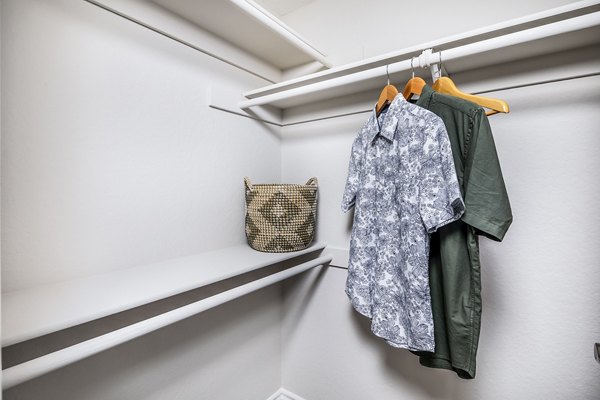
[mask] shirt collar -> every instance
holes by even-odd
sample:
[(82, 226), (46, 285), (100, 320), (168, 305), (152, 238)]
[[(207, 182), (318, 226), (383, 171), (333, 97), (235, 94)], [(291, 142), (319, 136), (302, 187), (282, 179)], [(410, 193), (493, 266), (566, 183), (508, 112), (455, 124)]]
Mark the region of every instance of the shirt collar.
[(398, 117), (396, 114), (400, 112), (405, 104), (407, 103), (402, 94), (398, 94), (389, 106), (385, 114), (382, 113), (379, 118), (377, 118), (376, 111), (376, 107), (374, 107), (366, 126), (370, 141), (374, 140), (377, 135), (378, 134), (391, 141), (393, 140), (398, 122)]
[(417, 100), (416, 105), (426, 109), (429, 109), (431, 102), (433, 98), (434, 91), (431, 86), (427, 85), (425, 85), (422, 89), (420, 96), (419, 94), (419, 99)]

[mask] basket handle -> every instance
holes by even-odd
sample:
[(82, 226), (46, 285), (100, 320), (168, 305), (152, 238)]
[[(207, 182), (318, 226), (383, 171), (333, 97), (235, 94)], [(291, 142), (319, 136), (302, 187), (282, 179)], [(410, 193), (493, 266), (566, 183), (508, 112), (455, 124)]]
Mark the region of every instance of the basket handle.
[(315, 177), (311, 177), (306, 183), (305, 185), (312, 185), (317, 186), (318, 184), (317, 178)]
[(251, 192), (253, 187), (250, 180), (249, 177), (244, 177), (244, 183), (246, 188)]

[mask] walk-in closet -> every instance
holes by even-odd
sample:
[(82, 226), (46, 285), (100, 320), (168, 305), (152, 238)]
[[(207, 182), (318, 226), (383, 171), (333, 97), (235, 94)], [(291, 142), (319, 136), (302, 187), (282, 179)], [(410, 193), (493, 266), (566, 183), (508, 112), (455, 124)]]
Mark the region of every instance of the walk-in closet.
[(0, 0), (0, 113), (1, 397), (8, 400), (600, 400), (600, 177), (600, 0), (548, 0), (489, 2), (466, 0), (428, 2), (305, 0)]

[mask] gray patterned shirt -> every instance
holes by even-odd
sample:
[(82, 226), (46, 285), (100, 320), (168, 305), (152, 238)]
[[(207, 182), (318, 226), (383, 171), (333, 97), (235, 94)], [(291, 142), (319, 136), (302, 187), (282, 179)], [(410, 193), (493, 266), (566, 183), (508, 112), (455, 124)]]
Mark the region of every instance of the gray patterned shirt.
[(355, 206), (350, 248), (350, 258), (346, 288), (346, 292), (354, 308), (362, 314), (372, 319), (371, 327), (374, 334), (385, 339), (392, 346), (418, 351), (434, 351), (434, 338), (428, 274), (429, 234), (438, 228), (459, 218), (464, 210), (447, 133), (443, 121), (432, 112), (407, 102), (400, 93), (379, 117), (373, 112), (353, 143), (348, 175), (342, 205), (343, 212)]

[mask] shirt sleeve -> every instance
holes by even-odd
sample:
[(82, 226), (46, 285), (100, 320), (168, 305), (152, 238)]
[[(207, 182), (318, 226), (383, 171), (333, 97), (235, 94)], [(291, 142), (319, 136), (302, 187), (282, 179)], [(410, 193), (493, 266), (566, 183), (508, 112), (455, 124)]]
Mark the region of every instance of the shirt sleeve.
[(362, 142), (358, 136), (353, 143), (351, 152), (346, 183), (341, 206), (343, 212), (347, 212), (354, 206), (359, 187), (360, 179), (360, 174), (362, 162), (363, 150)]
[(497, 241), (502, 241), (507, 230), (512, 222), (512, 213), (490, 125), (484, 110), (480, 109), (474, 120), (470, 137), (470, 142), (465, 166), (464, 185), (464, 197), (466, 209), (462, 219), (466, 223), (475, 228), (477, 232)]
[(428, 132), (424, 148), (421, 169), (419, 191), (419, 210), (422, 220), (427, 232), (432, 233), (439, 228), (460, 218), (464, 212), (465, 206), (462, 198), (454, 164), (451, 148), (447, 132), (443, 123), (438, 119), (439, 123), (432, 124)]

